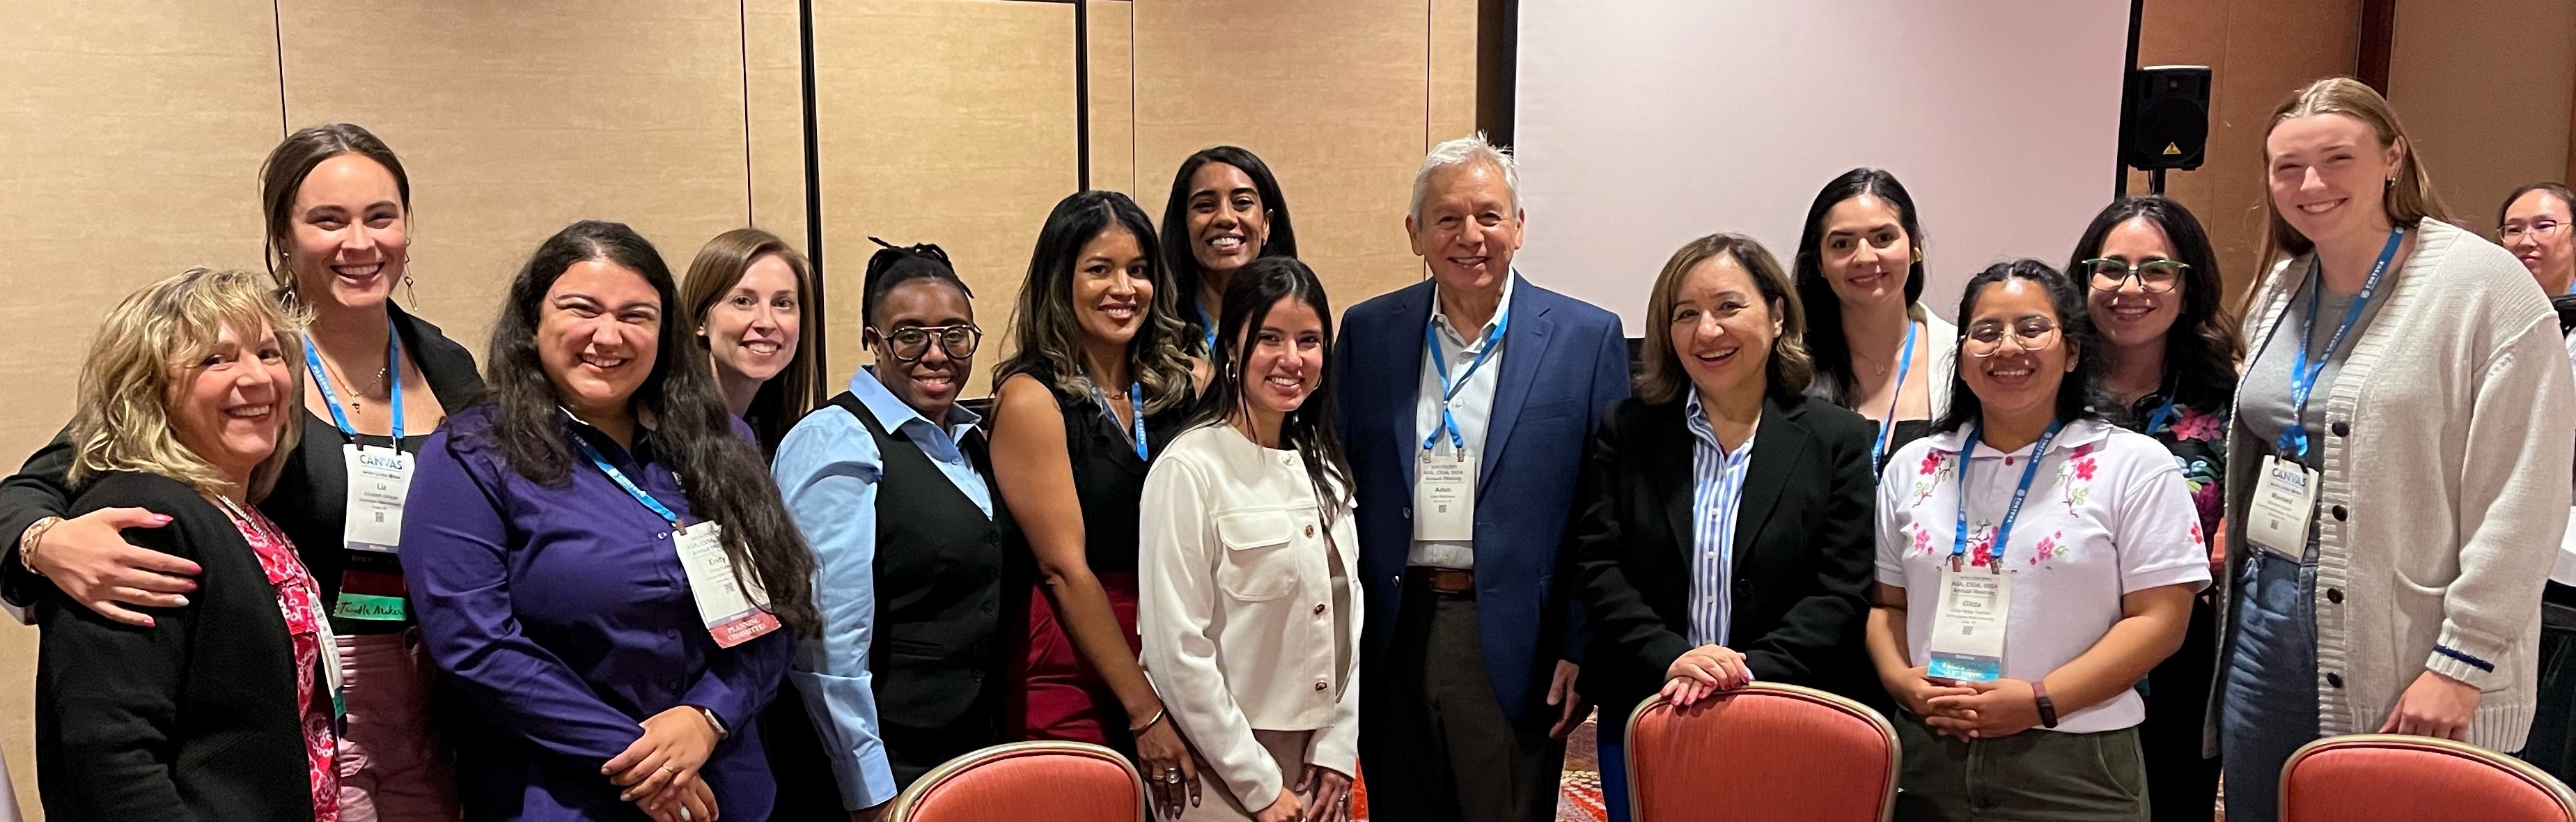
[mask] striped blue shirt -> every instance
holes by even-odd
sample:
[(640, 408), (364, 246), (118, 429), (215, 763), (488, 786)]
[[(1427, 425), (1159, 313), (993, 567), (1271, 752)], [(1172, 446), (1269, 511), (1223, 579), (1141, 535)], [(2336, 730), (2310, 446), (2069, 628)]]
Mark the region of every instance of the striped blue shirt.
[(1690, 555), (1691, 577), (1689, 643), (1696, 646), (1727, 644), (1730, 631), (1732, 550), (1749, 458), (1756, 436), (1748, 436), (1732, 453), (1722, 449), (1694, 390), (1686, 394), (1685, 412), (1688, 429), (1693, 436), (1692, 549)]

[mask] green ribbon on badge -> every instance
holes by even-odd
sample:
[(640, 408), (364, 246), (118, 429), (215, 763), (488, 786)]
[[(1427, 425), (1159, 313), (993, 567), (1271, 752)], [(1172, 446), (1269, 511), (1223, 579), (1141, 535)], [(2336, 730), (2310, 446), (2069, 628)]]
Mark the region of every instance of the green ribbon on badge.
[(402, 621), (408, 618), (407, 604), (404, 597), (361, 594), (341, 592), (332, 615), (336, 618), (367, 621)]

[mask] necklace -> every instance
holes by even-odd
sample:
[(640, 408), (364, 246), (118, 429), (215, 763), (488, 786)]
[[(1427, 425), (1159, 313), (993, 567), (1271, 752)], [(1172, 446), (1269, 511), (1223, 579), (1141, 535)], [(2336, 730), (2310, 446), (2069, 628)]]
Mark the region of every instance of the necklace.
[(362, 413), (365, 399), (374, 393), (384, 390), (390, 366), (378, 368), (370, 385), (364, 389), (358, 389), (355, 383), (347, 377), (346, 372), (331, 358), (326, 356), (320, 358), (341, 384), (350, 386), (354, 391), (346, 399), (351, 415)]

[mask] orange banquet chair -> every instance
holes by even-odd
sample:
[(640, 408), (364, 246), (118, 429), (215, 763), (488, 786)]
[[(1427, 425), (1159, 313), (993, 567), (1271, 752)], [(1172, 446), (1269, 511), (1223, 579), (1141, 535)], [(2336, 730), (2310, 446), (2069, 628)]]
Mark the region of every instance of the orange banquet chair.
[(2576, 793), (2541, 769), (2509, 756), (2463, 743), (2420, 736), (2385, 734), (2357, 734), (2322, 738), (2298, 749), (2283, 768), (2280, 797), (2283, 822), (2373, 822), (2378, 819), (2413, 822), (2576, 822)]
[(1900, 770), (1900, 752), (1893, 725), (1872, 709), (1846, 698), (1810, 688), (1760, 682), (1709, 697), (1688, 708), (1677, 708), (1656, 697), (1636, 707), (1626, 730), (1630, 804), (1635, 822), (1693, 822), (1697, 820), (1745, 820), (1749, 822), (1882, 822), (1891, 816)]
[(1141, 822), (1149, 806), (1141, 775), (1125, 758), (1109, 748), (1088, 743), (1039, 741), (998, 745), (963, 755), (931, 770), (902, 791), (894, 801), (888, 817), (895, 822)]

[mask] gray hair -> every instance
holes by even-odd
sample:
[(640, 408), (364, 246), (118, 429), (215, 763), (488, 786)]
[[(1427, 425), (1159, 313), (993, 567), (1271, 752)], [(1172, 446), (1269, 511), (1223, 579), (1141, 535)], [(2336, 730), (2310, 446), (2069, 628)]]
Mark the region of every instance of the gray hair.
[(1439, 169), (1477, 163), (1487, 164), (1499, 171), (1509, 196), (1512, 209), (1516, 213), (1520, 210), (1516, 161), (1509, 150), (1492, 145), (1481, 130), (1470, 135), (1441, 142), (1429, 151), (1419, 167), (1412, 185), (1409, 216), (1420, 221), (1430, 178)]

